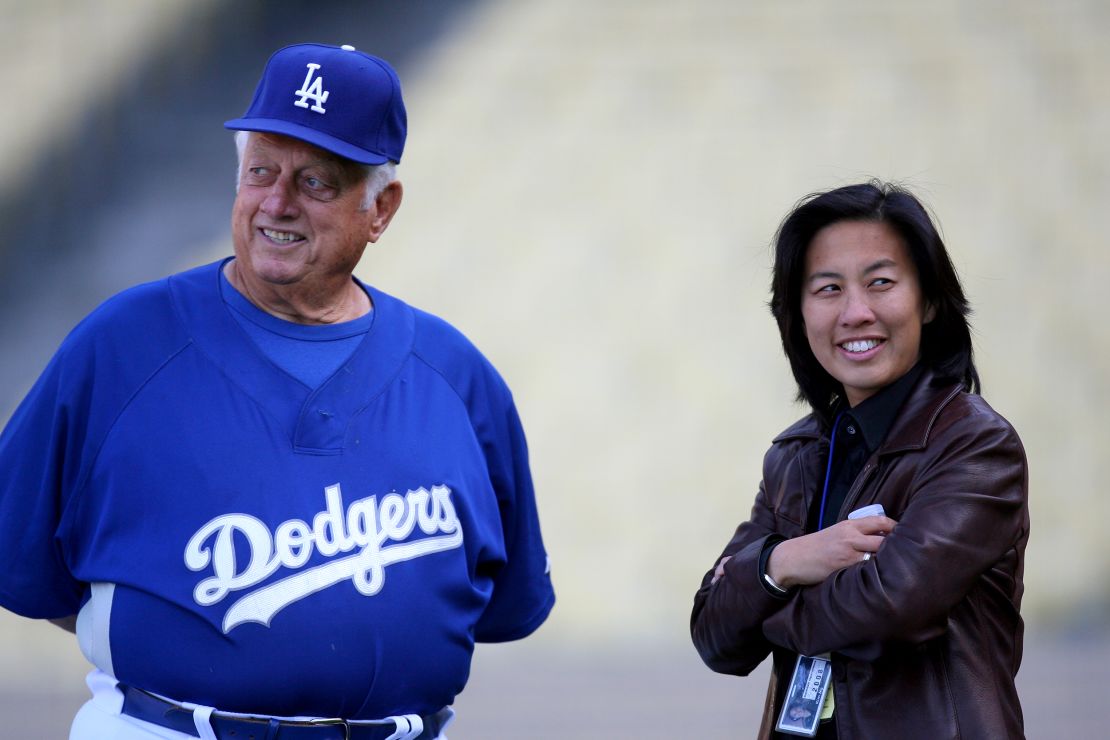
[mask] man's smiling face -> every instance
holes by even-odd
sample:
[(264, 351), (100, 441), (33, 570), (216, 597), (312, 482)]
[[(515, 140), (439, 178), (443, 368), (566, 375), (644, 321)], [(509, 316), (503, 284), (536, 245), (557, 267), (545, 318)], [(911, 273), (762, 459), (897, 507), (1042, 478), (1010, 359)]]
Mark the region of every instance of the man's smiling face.
[(238, 191), (232, 212), (232, 231), (235, 253), (240, 269), (256, 280), (277, 285), (288, 285), (304, 281), (305, 285), (320, 284), (351, 274), (371, 238), (376, 208), (373, 203), (364, 209), (365, 169), (310, 144), (281, 135), (252, 133), (243, 152)]

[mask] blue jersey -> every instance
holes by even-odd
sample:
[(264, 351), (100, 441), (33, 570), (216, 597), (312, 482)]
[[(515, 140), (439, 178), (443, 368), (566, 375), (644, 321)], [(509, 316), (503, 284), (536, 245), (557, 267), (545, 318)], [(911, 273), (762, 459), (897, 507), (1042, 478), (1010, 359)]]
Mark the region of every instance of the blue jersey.
[(219, 263), (125, 291), (102, 305), (72, 332), (8, 424), (0, 444), (0, 606), (32, 618), (56, 618), (81, 611), (77, 635), (90, 660), (125, 683), (181, 700), (239, 712), (367, 718), (435, 711), (451, 701), (466, 683), (474, 642), (522, 638), (541, 624), (553, 605), (522, 429), (509, 390), (487, 360), (450, 325), (369, 287), (375, 313), (374, 325), (347, 363), (313, 391), (277, 368), (249, 340), (219, 295)]

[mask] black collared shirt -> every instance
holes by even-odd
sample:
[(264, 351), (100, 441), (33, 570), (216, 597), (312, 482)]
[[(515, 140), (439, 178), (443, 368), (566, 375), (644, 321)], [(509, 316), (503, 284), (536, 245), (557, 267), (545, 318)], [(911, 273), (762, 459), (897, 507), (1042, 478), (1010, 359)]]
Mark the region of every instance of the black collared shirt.
[[(853, 484), (869, 458), (884, 441), (899, 411), (915, 385), (923, 370), (920, 362), (898, 380), (884, 388), (854, 407), (842, 403), (834, 415), (834, 427), (831, 431), (831, 460), (827, 468), (828, 480), (823, 519), (821, 519), (822, 496), (815, 496), (809, 515), (806, 532), (814, 532), (840, 521), (840, 510)], [(818, 726), (817, 740), (836, 740), (838, 736), (834, 712), (833, 720), (825, 721)], [(760, 575), (761, 579), (771, 550), (777, 542), (769, 542), (760, 558)], [(787, 738), (780, 733), (773, 733), (775, 738)]]
[(814, 532), (836, 523), (840, 518), (840, 510), (850, 489), (868, 459), (881, 445), (901, 408), (921, 374), (923, 367), (918, 363), (898, 380), (884, 388), (854, 407), (842, 403), (834, 417), (834, 429), (830, 431), (831, 437), (832, 458), (828, 470), (828, 485), (823, 520), (821, 516), (822, 497), (815, 497), (809, 516), (806, 532)]

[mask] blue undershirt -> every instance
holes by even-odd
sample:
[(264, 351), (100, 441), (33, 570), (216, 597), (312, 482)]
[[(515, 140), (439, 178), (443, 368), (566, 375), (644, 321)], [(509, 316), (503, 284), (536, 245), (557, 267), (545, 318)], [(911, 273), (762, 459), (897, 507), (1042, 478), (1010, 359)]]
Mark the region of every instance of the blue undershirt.
[[(230, 313), (267, 358), (284, 371), (311, 389), (319, 387), (348, 361), (373, 324), (374, 313), (372, 309), (365, 315), (349, 321), (336, 324), (308, 325), (289, 322), (271, 315), (258, 308), (232, 286), (221, 269), (220, 274), (221, 296), (230, 309)], [(366, 289), (356, 280), (362, 290)]]

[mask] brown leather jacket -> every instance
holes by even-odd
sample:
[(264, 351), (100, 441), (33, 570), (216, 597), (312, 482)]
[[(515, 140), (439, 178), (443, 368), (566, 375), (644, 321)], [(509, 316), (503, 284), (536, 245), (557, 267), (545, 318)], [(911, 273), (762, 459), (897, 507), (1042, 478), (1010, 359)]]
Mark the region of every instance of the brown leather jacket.
[(1022, 654), (1023, 624), (1019, 612), (1023, 589), (1023, 560), (1029, 531), (1026, 454), (1015, 430), (980, 397), (963, 392), (957, 384), (934, 388), (928, 371), (914, 388), (880, 448), (866, 463), (847, 496), (838, 518), (861, 506), (879, 502), (898, 524), (872, 559), (837, 572), (821, 584), (794, 590), (788, 598), (775, 598), (758, 583), (758, 557), (769, 535), (802, 536), (811, 501), (820, 494), (828, 450), (827, 430), (812, 414), (778, 435), (764, 459), (763, 479), (749, 520), (741, 524), (721, 556), (731, 555), (723, 578), (711, 586), (711, 568), (696, 595), (691, 622), (693, 640), (703, 660), (715, 671), (746, 676), (773, 651), (774, 663), (759, 738), (770, 738), (797, 656), (831, 652), (839, 740), (945, 740), (998, 740), (1024, 737), (1022, 713), (1014, 682)]

